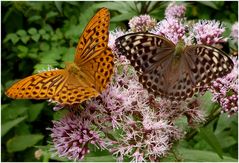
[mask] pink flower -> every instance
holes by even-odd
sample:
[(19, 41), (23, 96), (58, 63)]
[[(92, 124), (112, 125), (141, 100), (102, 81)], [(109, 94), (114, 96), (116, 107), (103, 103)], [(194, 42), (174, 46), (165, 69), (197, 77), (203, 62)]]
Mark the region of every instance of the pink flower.
[(127, 156), (133, 160), (137, 161), (150, 160), (150, 158), (155, 158), (155, 161), (158, 161), (160, 157), (166, 155), (171, 148), (172, 142), (181, 138), (182, 134), (180, 130), (175, 126), (167, 121), (168, 120), (159, 119), (157, 115), (153, 110), (154, 109), (147, 107), (142, 108), (138, 108), (138, 112), (134, 112), (131, 116), (132, 118), (123, 119), (126, 125), (121, 124), (123, 131), (120, 141), (116, 142), (114, 149), (114, 155), (120, 158)]
[(231, 35), (236, 42), (238, 42), (238, 22), (235, 22), (232, 27), (232, 30)]
[(136, 32), (144, 32), (148, 31), (152, 29), (156, 26), (156, 21), (153, 17), (152, 19), (149, 15), (139, 15), (141, 16), (136, 16), (132, 18), (129, 22), (129, 26), (131, 31)]
[(120, 29), (115, 29), (114, 31), (110, 31), (109, 36), (109, 40), (108, 45), (112, 50), (115, 54), (116, 53), (115, 50), (117, 50), (115, 44), (115, 40), (119, 37), (127, 33), (124, 32)]
[(91, 144), (97, 147), (98, 148), (104, 148), (105, 146), (104, 142), (100, 139), (99, 134), (95, 131), (91, 130), (90, 127), (91, 122), (90, 122), (89, 118), (84, 117), (84, 113), (79, 116), (78, 116), (73, 113), (71, 113), (67, 115), (62, 119), (58, 121), (54, 121), (53, 124), (53, 128), (50, 129), (52, 132), (51, 136), (53, 140), (55, 150), (56, 150), (58, 155), (61, 157), (67, 157), (68, 159), (75, 160), (82, 160), (86, 154), (90, 152), (88, 145)]
[(176, 18), (180, 18), (184, 17), (186, 11), (186, 7), (183, 5), (178, 5), (174, 2), (173, 2), (169, 4), (165, 11), (165, 17), (167, 18), (171, 17)]
[(172, 42), (176, 44), (180, 39), (182, 39), (185, 33), (185, 27), (179, 19), (176, 19), (172, 17), (169, 17), (159, 22), (156, 27), (154, 31), (153, 29), (151, 32), (158, 35), (161, 35), (167, 38), (172, 41)]
[(212, 85), (210, 89), (213, 94), (213, 101), (215, 101), (219, 102), (222, 107), (222, 112), (226, 112), (230, 115), (234, 114), (234, 113), (238, 112), (238, 60), (237, 58), (233, 58), (234, 63), (234, 67), (232, 71), (227, 75), (221, 78), (215, 79), (217, 80), (213, 82)]
[(192, 31), (192, 35), (196, 38), (197, 44), (202, 44), (211, 45), (216, 43), (225, 42), (222, 37), (222, 33), (226, 30), (225, 29), (222, 24), (218, 21), (212, 20), (214, 21), (208, 20), (200, 20), (198, 23), (194, 24)]

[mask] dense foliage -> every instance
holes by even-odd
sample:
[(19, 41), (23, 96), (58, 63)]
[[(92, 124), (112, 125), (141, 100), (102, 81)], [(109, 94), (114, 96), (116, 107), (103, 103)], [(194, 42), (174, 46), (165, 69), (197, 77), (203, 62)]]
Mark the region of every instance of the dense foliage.
[[(45, 128), (53, 127), (51, 121), (59, 119), (64, 114), (65, 110), (54, 112), (47, 102), (31, 100), (13, 100), (6, 97), (4, 92), (16, 79), (20, 79), (42, 70), (47, 69), (49, 65), (60, 68), (64, 68), (64, 62), (73, 61), (75, 49), (79, 37), (85, 26), (89, 20), (99, 8), (104, 7), (110, 8), (111, 16), (111, 20), (110, 29), (113, 30), (117, 27), (127, 27), (128, 20), (137, 15), (144, 14), (148, 14), (159, 20), (164, 17), (164, 11), (167, 6), (168, 2), (72, 2), (55, 1), (57, 2), (2, 2), (2, 41), (1, 58), (2, 62), (1, 81), (1, 93), (2, 97), (1, 118), (2, 139), (1, 150), (2, 161), (64, 161), (64, 159), (53, 156), (49, 150), (51, 147), (50, 131)], [(210, 115), (206, 124), (196, 129), (188, 129), (188, 133), (185, 140), (178, 143), (175, 147), (173, 154), (168, 155), (165, 159), (167, 161), (175, 160), (194, 161), (237, 161), (238, 145), (238, 126), (237, 115), (233, 115), (229, 119), (226, 114), (221, 114), (218, 111), (219, 105), (208, 100), (205, 110)], [(237, 2), (206, 2), (185, 2), (188, 8), (186, 14), (189, 19), (215, 19), (224, 22), (226, 29), (225, 35), (229, 36), (232, 24), (237, 21), (237, 10), (238, 6)], [(90, 153), (85, 159), (85, 161), (116, 161), (107, 151), (96, 151)], [(226, 44), (224, 48), (227, 53), (230, 48), (238, 48), (233, 44)]]

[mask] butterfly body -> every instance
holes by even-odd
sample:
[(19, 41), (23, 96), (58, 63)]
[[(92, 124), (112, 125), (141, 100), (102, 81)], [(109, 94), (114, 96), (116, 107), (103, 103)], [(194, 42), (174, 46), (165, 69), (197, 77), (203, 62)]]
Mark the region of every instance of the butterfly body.
[(113, 73), (113, 62), (114, 56), (111, 50), (108, 46), (108, 34), (109, 20), (110, 18), (108, 9), (102, 7), (90, 21), (87, 25), (82, 34), (78, 43), (76, 50), (75, 58), (74, 62), (70, 63), (66, 63), (65, 69), (54, 70), (43, 72), (30, 76), (19, 81), (12, 85), (6, 92), (6, 96), (16, 99), (50, 99), (61, 104), (67, 105), (78, 104), (90, 98), (98, 96), (106, 87)]
[(149, 33), (144, 33), (140, 32), (138, 33), (131, 33), (117, 38), (116, 45), (122, 55), (126, 55), (129, 60), (138, 73), (139, 80), (147, 90), (157, 96), (159, 96), (173, 100), (179, 101), (184, 100), (190, 97), (202, 87), (200, 86), (206, 86), (210, 84), (212, 80), (225, 75), (231, 71), (233, 67), (233, 63), (229, 57), (225, 53), (218, 49), (205, 45), (194, 45), (184, 46), (184, 42), (180, 41), (176, 45), (164, 37)]

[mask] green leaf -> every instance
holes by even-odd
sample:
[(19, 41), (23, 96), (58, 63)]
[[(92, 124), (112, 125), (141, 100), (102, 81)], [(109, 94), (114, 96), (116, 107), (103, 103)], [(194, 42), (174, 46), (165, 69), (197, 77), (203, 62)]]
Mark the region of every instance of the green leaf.
[(39, 34), (43, 35), (47, 33), (46, 32), (44, 29), (40, 29), (39, 32)]
[(23, 43), (25, 44), (30, 40), (30, 36), (24, 36), (20, 38)]
[(26, 36), (27, 34), (28, 33), (24, 30), (21, 29), (16, 32), (19, 36)]
[(219, 2), (219, 3), (215, 1), (197, 1), (200, 3), (204, 5), (212, 8), (218, 10), (220, 7), (221, 6), (225, 3), (221, 2), (223, 3)]
[(37, 32), (36, 28), (30, 28), (28, 31), (29, 34), (33, 35), (37, 34)]
[(7, 142), (7, 148), (8, 152), (15, 152), (22, 151), (29, 147), (33, 147), (36, 143), (43, 139), (44, 136), (39, 134), (28, 134), (30, 135), (26, 135), (16, 136), (11, 139)]
[(2, 124), (1, 131), (1, 136), (3, 136), (11, 129), (21, 122), (26, 119), (26, 115), (25, 117), (20, 117), (16, 119), (10, 121)]
[(224, 130), (224, 129), (229, 128), (232, 120), (229, 116), (228, 118), (228, 116), (225, 112), (224, 114), (220, 114), (220, 115), (217, 125), (215, 132), (215, 134), (218, 134)]
[(39, 21), (41, 18), (41, 16), (37, 15), (35, 15), (28, 18), (29, 23), (30, 22)]
[(51, 12), (47, 13), (46, 17), (47, 19), (50, 18), (54, 17), (58, 15), (58, 13), (53, 11), (49, 11)]
[(40, 34), (34, 34), (36, 35), (32, 35), (31, 38), (36, 42), (38, 42), (40, 38)]
[(58, 27), (56, 30), (56, 37), (57, 35), (58, 39), (62, 39), (63, 37), (63, 35), (60, 29)]
[(200, 132), (199, 132), (201, 136), (215, 151), (222, 159), (223, 152), (220, 144), (217, 138), (213, 132), (211, 132), (213, 131), (207, 128), (200, 128)]
[(111, 21), (113, 22), (122, 21), (128, 20), (132, 18), (132, 17), (136, 15), (135, 13), (132, 13), (128, 12), (130, 13), (125, 13), (112, 17)]
[(28, 119), (30, 122), (35, 121), (38, 116), (41, 112), (44, 106), (44, 103), (40, 103), (38, 104), (34, 104), (29, 107), (28, 112), (29, 118)]
[(50, 35), (49, 34), (46, 34), (42, 35), (42, 38), (46, 40), (49, 40), (50, 39)]
[(31, 134), (32, 130), (32, 125), (31, 124), (27, 122), (27, 118), (26, 121), (23, 122), (18, 125), (14, 128), (14, 131), (15, 135), (22, 135)]
[(28, 48), (25, 46), (20, 45), (18, 46), (17, 47), (17, 48), (20, 52), (25, 53), (26, 53), (28, 52)]
[(63, 53), (62, 61), (67, 62), (67, 61), (71, 61), (71, 63), (74, 59), (75, 49), (76, 48), (72, 47), (67, 49), (66, 53)]
[(27, 106), (31, 105), (31, 102), (27, 100), (15, 100), (10, 103), (10, 104), (3, 108), (2, 106), (1, 111), (2, 115), (1, 119), (3, 124), (4, 123), (10, 120), (14, 120), (15, 119), (19, 116), (24, 117), (22, 116), (27, 116)]
[(237, 144), (237, 142), (233, 137), (229, 136), (225, 136), (225, 137), (220, 138), (222, 139), (218, 139), (223, 141), (220, 141), (220, 144), (223, 149), (225, 149), (229, 147)]
[(212, 101), (212, 93), (208, 91), (204, 94), (204, 95), (199, 97), (201, 102), (201, 107), (203, 110), (204, 108), (206, 112), (210, 113), (214, 107), (214, 103)]
[(62, 6), (63, 2), (61, 1), (54, 1), (55, 4), (57, 9), (61, 12), (59, 13), (62, 13)]
[(231, 157), (225, 156), (223, 156), (223, 159), (219, 157), (216, 153), (210, 151), (206, 151), (190, 149), (181, 148), (177, 150), (180, 152), (181, 156), (182, 157), (184, 162), (237, 162), (237, 159), (235, 159)]
[(16, 34), (12, 33), (11, 33), (7, 35), (3, 42), (7, 42), (7, 41), (11, 40), (13, 44), (16, 44), (19, 40), (20, 39)]
[(50, 45), (48, 43), (45, 42), (41, 43), (40, 44), (40, 48), (39, 46), (40, 50), (45, 51), (49, 51), (50, 47)]

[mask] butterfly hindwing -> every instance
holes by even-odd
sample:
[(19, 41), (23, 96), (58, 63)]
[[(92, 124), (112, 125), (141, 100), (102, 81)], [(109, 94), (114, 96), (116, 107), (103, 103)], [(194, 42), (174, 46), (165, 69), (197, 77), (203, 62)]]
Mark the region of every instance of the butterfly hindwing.
[[(98, 95), (98, 92), (86, 86), (80, 81), (75, 82), (76, 79), (70, 76), (67, 71), (63, 70), (51, 70), (53, 71), (49, 71), (36, 74), (23, 79), (17, 82), (11, 87), (6, 91), (6, 95), (12, 98), (17, 99), (38, 99), (36, 100), (45, 99), (52, 99), (52, 100), (62, 104), (71, 104), (80, 103), (85, 100), (89, 98), (91, 96), (93, 97)], [(77, 84), (72, 84), (75, 83)]]
[(219, 77), (221, 77), (229, 73), (233, 68), (233, 63), (231, 59), (222, 51), (214, 47), (209, 46), (205, 45), (190, 45), (192, 46), (187, 46), (184, 51), (185, 60), (189, 60), (190, 57), (192, 61), (193, 59), (193, 64), (188, 62), (188, 67), (190, 67), (190, 72), (192, 72), (192, 80), (196, 81), (197, 84), (201, 85), (208, 84), (213, 80)]
[[(91, 82), (89, 83), (92, 83), (97, 91), (101, 92), (105, 89), (107, 84), (108, 84), (113, 73), (114, 60), (114, 56), (110, 48), (107, 48), (94, 58), (83, 65), (82, 66), (82, 73), (86, 74), (90, 80), (91, 77)], [(92, 71), (89, 71), (90, 70)]]

